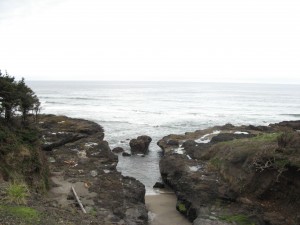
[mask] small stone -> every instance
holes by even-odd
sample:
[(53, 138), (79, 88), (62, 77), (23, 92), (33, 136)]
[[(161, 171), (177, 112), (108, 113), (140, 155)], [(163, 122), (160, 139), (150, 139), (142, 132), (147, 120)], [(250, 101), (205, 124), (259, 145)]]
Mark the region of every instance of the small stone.
[(90, 175), (93, 177), (95, 177), (99, 174), (98, 173), (96, 170), (92, 170), (90, 173)]
[(107, 173), (105, 174), (110, 173), (110, 170), (108, 170), (104, 169), (103, 171), (105, 172), (103, 173)]
[(49, 157), (48, 160), (49, 163), (55, 163), (56, 161), (54, 157)]
[(155, 188), (165, 188), (165, 185), (164, 184), (160, 182), (156, 182), (154, 186), (152, 187)]

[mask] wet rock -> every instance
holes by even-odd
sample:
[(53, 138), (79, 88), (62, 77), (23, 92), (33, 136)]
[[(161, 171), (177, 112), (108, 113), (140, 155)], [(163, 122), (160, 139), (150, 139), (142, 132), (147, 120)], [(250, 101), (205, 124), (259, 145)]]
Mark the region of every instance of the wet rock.
[(275, 124), (270, 125), (274, 127), (278, 126), (288, 128), (286, 127), (291, 128), (295, 130), (300, 130), (300, 120), (296, 120), (298, 121), (285, 121)]
[(186, 148), (193, 147), (197, 146), (199, 144), (193, 140), (189, 140), (185, 141), (182, 145), (182, 147)]
[(130, 157), (132, 155), (130, 153), (124, 152), (122, 154), (123, 157)]
[(93, 146), (94, 147), (89, 147), (86, 151), (88, 157), (93, 158), (97, 158), (102, 159), (102, 162), (110, 163), (116, 162), (118, 161), (118, 157), (112, 153), (107, 141), (99, 141), (98, 144)]
[(257, 131), (267, 132), (272, 131), (272, 128), (268, 126), (258, 126), (250, 125), (245, 128), (247, 129)]
[(140, 136), (135, 139), (130, 140), (129, 144), (131, 149), (131, 153), (134, 154), (146, 154), (148, 151), (151, 140), (152, 141), (151, 137), (144, 135), (142, 136)]
[(217, 220), (204, 219), (202, 218), (196, 218), (198, 219), (194, 220), (193, 225), (232, 225), (232, 223), (229, 223)]
[[(300, 182), (295, 180), (300, 180), (299, 157), (300, 136), (298, 131), (293, 132), (292, 128), (298, 130), (297, 123), (283, 123), (288, 129), (277, 124), (272, 127), (258, 126), (260, 127), (246, 126), (235, 127), (231, 125), (210, 128), (186, 133), (176, 139), (183, 143), (181, 147), (185, 149), (182, 155), (174, 153), (174, 147), (167, 141), (175, 135), (169, 135), (158, 141), (158, 145), (163, 149), (164, 153), (159, 164), (163, 181), (173, 189), (178, 197), (176, 209), (196, 225), (204, 224), (211, 225), (221, 225), (238, 224), (240, 219), (245, 220), (249, 224), (263, 225), (268, 224), (276, 225), (282, 224), (289, 225), (298, 224), (299, 217), (295, 216), (299, 207), (300, 191), (299, 193)], [(262, 172), (254, 168), (257, 163), (262, 166), (273, 162), (272, 159), (286, 166), (279, 178), (275, 168), (265, 168)], [(196, 143), (199, 138), (213, 134), (216, 130), (220, 133), (209, 136), (210, 142), (206, 143)], [(232, 222), (219, 221), (224, 216)], [(261, 204), (261, 200), (266, 200), (267, 204)], [(281, 210), (272, 211), (277, 208)]]
[(222, 125), (222, 129), (229, 130), (236, 128), (235, 127), (235, 126), (229, 123), (225, 124), (223, 127)]
[(167, 145), (174, 146), (179, 146), (179, 141), (177, 140), (168, 140)]
[(124, 152), (124, 149), (120, 147), (117, 147), (111, 150), (113, 151), (111, 152), (118, 153)]
[(126, 224), (138, 225), (139, 224), (147, 224), (144, 222), (148, 220), (148, 212), (139, 208), (130, 208), (126, 210), (125, 214), (127, 219), (125, 220), (126, 222)]
[(226, 133), (221, 133), (217, 135), (213, 137), (212, 136), (211, 143), (212, 144), (214, 144), (219, 142), (230, 141), (235, 139), (248, 138), (256, 136), (252, 134), (245, 134), (241, 133), (243, 134)]
[(165, 188), (165, 185), (161, 182), (156, 182), (153, 187), (154, 188)]

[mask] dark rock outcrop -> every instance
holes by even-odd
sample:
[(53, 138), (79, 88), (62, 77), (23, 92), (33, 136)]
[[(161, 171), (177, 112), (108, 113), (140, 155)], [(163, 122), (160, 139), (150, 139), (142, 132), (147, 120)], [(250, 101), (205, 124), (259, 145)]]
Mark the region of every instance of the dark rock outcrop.
[(124, 149), (120, 147), (117, 147), (111, 150), (113, 151), (111, 152), (118, 153), (124, 152)]
[(240, 133), (242, 134), (228, 133), (221, 133), (217, 135), (213, 137), (212, 136), (210, 143), (215, 144), (219, 142), (230, 141), (234, 140), (235, 139), (248, 138), (256, 136), (252, 134), (248, 134)]
[(175, 140), (168, 140), (167, 145), (174, 146), (179, 146), (179, 141)]
[(122, 154), (123, 157), (130, 157), (132, 155), (130, 153), (124, 152)]
[(292, 128), (294, 130), (300, 130), (300, 120), (296, 120), (298, 121), (284, 121), (279, 123), (273, 124), (270, 125), (273, 127), (289, 128)]
[(135, 139), (130, 140), (129, 144), (131, 149), (132, 154), (146, 154), (148, 152), (150, 143), (152, 141), (151, 137), (144, 135), (142, 136), (140, 136)]
[(159, 189), (165, 188), (165, 185), (161, 182), (156, 182), (153, 187), (154, 188), (161, 188)]
[[(295, 209), (300, 207), (300, 182), (295, 181), (300, 179), (300, 134), (292, 130), (298, 130), (297, 123), (283, 123), (288, 125), (288, 133), (283, 125), (261, 126), (257, 127), (251, 126), (245, 126), (235, 127), (231, 125), (220, 126), (187, 133), (183, 135), (169, 135), (157, 142), (164, 153), (159, 165), (163, 181), (173, 189), (178, 197), (176, 209), (196, 225), (201, 224), (227, 225), (233, 223), (238, 224), (275, 225), (279, 224), (294, 225), (299, 223), (299, 218)], [(168, 140), (178, 140), (179, 146), (173, 145)]]
[[(97, 124), (89, 121), (69, 118), (68, 117), (40, 116), (40, 129), (45, 143), (58, 143), (54, 145), (49, 144), (46, 153), (49, 158), (50, 165), (51, 180), (54, 184), (53, 188), (49, 191), (55, 195), (57, 203), (53, 203), (50, 212), (54, 206), (57, 211), (69, 210), (70, 212), (67, 217), (59, 213), (59, 218), (64, 218), (64, 224), (78, 224), (78, 220), (82, 224), (122, 224), (143, 225), (148, 223), (148, 216), (145, 204), (145, 189), (144, 185), (134, 178), (124, 177), (116, 168), (118, 162), (118, 158), (111, 150), (107, 141), (103, 140), (103, 129)], [(75, 209), (69, 209), (75, 206), (74, 199), (70, 199), (68, 191), (70, 186), (75, 186), (82, 202), (88, 213), (85, 220), (79, 217), (78, 213), (72, 213)], [(56, 221), (51, 224), (59, 224)], [(67, 189), (67, 193), (63, 192)], [(47, 202), (51, 202), (50, 198)]]

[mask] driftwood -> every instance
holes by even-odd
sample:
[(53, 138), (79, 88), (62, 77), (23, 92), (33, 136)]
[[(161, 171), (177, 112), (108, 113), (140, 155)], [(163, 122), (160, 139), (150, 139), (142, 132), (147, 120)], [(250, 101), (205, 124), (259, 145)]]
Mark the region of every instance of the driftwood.
[(87, 137), (87, 135), (83, 134), (74, 134), (76, 135), (71, 135), (61, 140), (54, 142), (50, 144), (44, 144), (42, 147), (43, 150), (46, 151), (50, 151), (54, 148), (56, 148), (64, 145), (68, 143), (74, 142), (83, 138)]
[(81, 202), (73, 186), (71, 188), (74, 195), (80, 207), (84, 214), (85, 212), (86, 214), (86, 211)]

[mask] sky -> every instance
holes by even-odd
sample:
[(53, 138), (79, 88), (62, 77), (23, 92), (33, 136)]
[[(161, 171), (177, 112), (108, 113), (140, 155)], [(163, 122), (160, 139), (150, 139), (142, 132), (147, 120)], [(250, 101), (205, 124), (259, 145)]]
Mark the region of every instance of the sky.
[(19, 78), (24, 76), (26, 80), (115, 80), (136, 81), (140, 80), (171, 81), (251, 82), (274, 83), (300, 83), (300, 0), (294, 0), (108, 0), (0, 0), (0, 68)]

